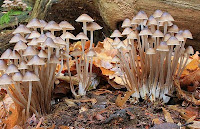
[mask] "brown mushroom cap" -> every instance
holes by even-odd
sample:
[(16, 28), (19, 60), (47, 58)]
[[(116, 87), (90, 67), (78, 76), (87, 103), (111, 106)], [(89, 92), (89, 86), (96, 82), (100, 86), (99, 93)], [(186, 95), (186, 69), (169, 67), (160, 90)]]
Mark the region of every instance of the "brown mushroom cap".
[(26, 82), (33, 81), (39, 81), (40, 80), (37, 75), (32, 72), (28, 71), (24, 74), (22, 81)]
[(0, 78), (0, 85), (3, 85), (14, 84), (14, 82), (11, 77), (6, 74), (3, 74)]
[(81, 15), (74, 21), (79, 22), (93, 22), (94, 21), (90, 16), (86, 14), (83, 14)]

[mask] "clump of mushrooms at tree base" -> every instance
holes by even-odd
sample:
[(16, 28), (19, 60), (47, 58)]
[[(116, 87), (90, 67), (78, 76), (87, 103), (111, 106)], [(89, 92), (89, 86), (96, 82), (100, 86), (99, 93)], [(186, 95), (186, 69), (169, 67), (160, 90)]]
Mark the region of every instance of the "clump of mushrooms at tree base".
[[(157, 100), (161, 100), (166, 103), (168, 102), (171, 97), (167, 97), (172, 94), (174, 90), (173, 82), (173, 78), (179, 78), (183, 71), (186, 66), (189, 56), (194, 53), (193, 47), (189, 46), (186, 50), (184, 47), (187, 39), (192, 39), (192, 33), (188, 30), (179, 30), (178, 26), (173, 23), (174, 19), (169, 13), (156, 10), (153, 15), (148, 18), (144, 11), (139, 11), (136, 16), (134, 16), (132, 20), (128, 19), (128, 18), (123, 21), (122, 26), (124, 29), (122, 33), (118, 30), (114, 30), (114, 31), (110, 37), (114, 39), (112, 43), (113, 49), (118, 49), (118, 54), (114, 57), (112, 61), (117, 66), (116, 74), (122, 78), (123, 83), (129, 91), (135, 91), (132, 95), (133, 101), (137, 102), (139, 98), (145, 99), (149, 99), (153, 102)], [(125, 36), (126, 38), (123, 43), (119, 38)]]
[[(33, 19), (26, 25), (19, 25), (13, 33), (14, 35), (10, 41), (10, 43), (16, 43), (13, 50), (8, 49), (1, 55), (0, 64), (1, 75), (0, 80), (0, 85), (4, 86), (16, 104), (20, 106), (22, 110), (21, 114), (24, 119), (28, 119), (31, 114), (42, 115), (49, 113), (51, 109), (52, 90), (54, 89), (54, 84), (63, 69), (64, 63), (66, 63), (69, 77), (70, 77), (70, 85), (71, 91), (75, 98), (86, 95), (86, 92), (91, 84), (93, 61), (94, 61), (93, 57), (98, 56), (95, 50), (92, 46), (93, 42), (93, 31), (102, 29), (91, 17), (86, 14), (83, 14), (76, 19), (76, 22), (83, 22), (83, 32), (80, 32), (76, 37), (68, 31), (71, 31), (75, 29), (71, 24), (66, 21), (63, 21), (58, 24), (54, 21), (46, 22), (43, 20)], [(192, 39), (192, 36), (189, 30), (179, 30), (177, 26), (172, 23), (174, 19), (169, 13), (156, 10), (154, 14), (148, 18), (145, 12), (141, 11), (131, 20), (127, 18), (123, 22), (122, 27), (125, 30), (121, 33), (119, 30), (115, 30), (110, 37), (116, 39), (111, 43), (113, 49), (117, 49), (118, 53), (112, 60), (117, 69), (116, 74), (121, 77), (124, 84), (128, 91), (135, 91), (132, 95), (136, 102), (140, 98), (145, 99), (149, 99), (153, 102), (157, 100), (162, 100), (165, 102), (169, 102), (169, 97), (165, 95), (174, 92), (173, 81), (173, 77), (179, 78), (185, 67), (190, 54), (193, 54), (193, 50), (190, 45), (186, 50), (184, 47), (187, 38)], [(72, 75), (70, 69), (70, 60), (75, 59), (76, 75), (79, 81), (78, 90), (75, 90), (72, 79)], [(71, 40), (81, 40), (82, 50), (78, 49), (71, 51), (69, 48)], [(84, 50), (87, 39), (88, 40), (87, 31), (90, 31), (90, 46), (88, 50)], [(62, 31), (62, 35), (56, 37), (54, 33), (56, 31)], [(122, 41), (119, 39), (123, 36), (126, 36), (126, 40)], [(56, 71), (57, 65), (60, 65), (60, 69)], [(179, 67), (177, 68), (179, 62)]]
[[(68, 73), (71, 79), (71, 76), (69, 62), (72, 58), (71, 56), (75, 57), (76, 63), (76, 67), (78, 79), (80, 80), (78, 91), (77, 94), (71, 80), (70, 82), (71, 91), (75, 97), (85, 95), (88, 88), (91, 82), (92, 70), (92, 59), (97, 53), (92, 49), (93, 37), (93, 31), (97, 30), (102, 29), (91, 17), (86, 14), (82, 14), (81, 16), (77, 18), (76, 22), (83, 22), (83, 32), (80, 32), (76, 37), (68, 31), (76, 29), (67, 21), (63, 21), (58, 24), (54, 21), (46, 22), (44, 20), (32, 19), (26, 26), (21, 24), (15, 29), (13, 33), (14, 35), (8, 43), (16, 43), (13, 49), (14, 50), (8, 49), (1, 55), (0, 60), (0, 71), (1, 69), (0, 85), (4, 87), (8, 92), (8, 93), (15, 103), (21, 107), (21, 114), (23, 119), (28, 119), (31, 114), (42, 115), (49, 113), (51, 109), (52, 90), (54, 89), (54, 84), (57, 78), (61, 73), (65, 62), (68, 68)], [(86, 48), (85, 47), (86, 40), (88, 40), (87, 33), (88, 29), (91, 32), (90, 47), (87, 53), (85, 53), (85, 50), (75, 50), (70, 53), (69, 48), (70, 44), (69, 40), (81, 40), (82, 48)], [(56, 31), (62, 31), (62, 35), (60, 37), (56, 37), (54, 33)], [(58, 64), (60, 65), (60, 69), (56, 72), (56, 69)]]

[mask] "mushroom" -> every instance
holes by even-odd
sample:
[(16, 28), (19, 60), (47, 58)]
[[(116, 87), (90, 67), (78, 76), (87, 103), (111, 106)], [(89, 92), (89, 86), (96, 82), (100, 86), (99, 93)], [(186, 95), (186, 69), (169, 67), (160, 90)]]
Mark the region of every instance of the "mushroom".
[(30, 116), (29, 112), (31, 100), (32, 92), (32, 82), (36, 81), (36, 82), (40, 80), (37, 75), (36, 76), (33, 72), (27, 71), (23, 77), (22, 80), (24, 82), (28, 82), (29, 84), (29, 92), (27, 105), (26, 112), (26, 118), (29, 118), (29, 114)]

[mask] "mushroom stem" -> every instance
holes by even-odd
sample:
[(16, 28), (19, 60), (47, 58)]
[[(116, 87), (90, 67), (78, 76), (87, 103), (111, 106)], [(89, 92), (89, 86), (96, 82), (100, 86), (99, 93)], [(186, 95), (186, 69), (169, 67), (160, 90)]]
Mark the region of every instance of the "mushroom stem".
[(164, 22), (164, 36), (167, 32), (167, 28), (168, 24), (167, 22)]
[(81, 40), (82, 50), (82, 54), (83, 56), (84, 52), (86, 40), (82, 39)]
[[(179, 72), (177, 73), (178, 77), (179, 80), (180, 78), (180, 77), (182, 74), (185, 68), (189, 58), (189, 54), (187, 54), (187, 57), (185, 62), (183, 66)], [(180, 67), (181, 67), (181, 66), (180, 65)]]
[(93, 41), (93, 32), (95, 31), (91, 30), (90, 33), (91, 34), (90, 37), (90, 44), (89, 51), (92, 47)]
[(29, 117), (29, 110), (31, 101), (32, 87), (32, 83), (33, 82), (29, 81), (29, 93), (28, 97), (27, 110), (26, 114), (27, 120)]
[(66, 51), (68, 55), (69, 53), (69, 38), (66, 38)]
[(85, 35), (87, 36), (87, 31), (86, 26), (86, 22), (83, 22), (83, 30)]

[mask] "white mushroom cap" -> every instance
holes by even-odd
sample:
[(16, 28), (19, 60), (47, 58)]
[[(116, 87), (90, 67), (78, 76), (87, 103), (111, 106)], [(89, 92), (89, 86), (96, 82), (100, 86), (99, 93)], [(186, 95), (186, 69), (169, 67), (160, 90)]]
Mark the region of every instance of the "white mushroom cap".
[(28, 47), (27, 46), (24, 42), (20, 40), (20, 41), (17, 42), (14, 47), (14, 50), (19, 51), (20, 50), (24, 50)]
[(26, 82), (33, 81), (39, 81), (40, 80), (37, 75), (32, 72), (28, 71), (27, 71), (23, 77), (22, 81)]
[(91, 57), (92, 57), (96, 56), (96, 52), (92, 49), (88, 51), (86, 55), (86, 56)]
[(30, 56), (37, 55), (37, 52), (34, 47), (30, 46), (28, 46), (25, 50), (23, 54), (23, 56)]
[(12, 52), (12, 50), (11, 49), (7, 49), (1, 56), (1, 59), (9, 59), (9, 57)]
[(60, 37), (64, 40), (65, 39), (75, 39), (75, 36), (69, 32), (65, 32), (67, 33), (63, 33)]
[(33, 19), (28, 23), (26, 27), (31, 28), (41, 28), (42, 26), (42, 25), (38, 19), (35, 18)]
[(131, 27), (131, 22), (129, 18), (126, 18), (123, 22), (121, 27), (124, 28)]
[(75, 29), (70, 23), (66, 21), (63, 21), (59, 23), (59, 26), (63, 29), (70, 30), (74, 30)]
[(41, 49), (38, 55), (40, 58), (48, 58), (48, 54), (45, 52), (46, 51)]
[(51, 21), (49, 22), (48, 22), (46, 26), (45, 25), (44, 30), (49, 30), (60, 31), (62, 29), (55, 21)]
[(21, 40), (21, 41), (26, 42), (27, 42), (25, 38), (20, 35), (22, 34), (15, 34), (11, 39), (9, 42), (10, 43), (15, 43)]
[(180, 45), (180, 44), (177, 38), (173, 36), (169, 38), (166, 43), (168, 44), (166, 45)]
[(18, 26), (13, 32), (13, 34), (22, 33), (24, 34), (31, 33), (31, 32), (26, 26), (21, 24), (21, 25)]
[(19, 72), (17, 67), (13, 64), (10, 64), (7, 68), (5, 72), (7, 74), (18, 72)]
[(89, 24), (88, 22), (86, 29), (90, 31), (99, 30), (103, 28), (95, 22), (90, 22)]
[(22, 81), (23, 75), (19, 72), (18, 72), (14, 73), (14, 75), (12, 76), (12, 80), (18, 82), (18, 81)]
[(114, 30), (110, 37), (122, 37), (121, 32), (118, 30)]
[(24, 61), (23, 61), (19, 64), (18, 68), (19, 70), (24, 69), (28, 69), (28, 66), (26, 62)]
[(33, 58), (26, 64), (29, 65), (45, 65), (46, 63), (37, 55), (33, 56)]
[(90, 16), (86, 14), (83, 14), (81, 15), (74, 21), (79, 22), (93, 22), (94, 21)]
[(88, 40), (88, 37), (82, 32), (80, 32), (76, 37), (76, 39), (81, 39)]
[(6, 70), (7, 69), (7, 65), (5, 61), (0, 59), (0, 70)]
[(156, 30), (152, 36), (153, 37), (164, 37), (164, 35), (160, 30)]
[(0, 78), (0, 85), (14, 84), (14, 82), (11, 77), (6, 74), (3, 74)]
[(151, 48), (149, 48), (146, 53), (148, 55), (156, 54), (156, 53), (155, 49)]

